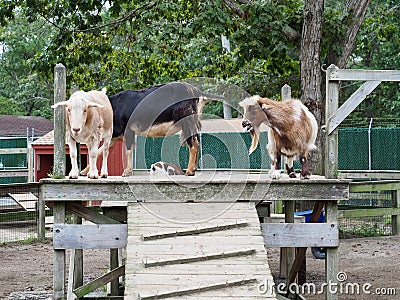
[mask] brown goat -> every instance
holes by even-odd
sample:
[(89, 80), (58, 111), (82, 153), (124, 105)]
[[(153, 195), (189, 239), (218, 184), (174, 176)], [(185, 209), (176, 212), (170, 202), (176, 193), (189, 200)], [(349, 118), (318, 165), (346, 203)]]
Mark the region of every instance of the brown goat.
[(244, 117), (241, 126), (251, 133), (252, 139), (252, 143), (249, 154), (257, 148), (260, 131), (259, 126), (264, 122), (268, 127), (268, 143), (267, 147), (271, 160), (271, 176), (274, 180), (280, 178), (280, 172), (281, 156), (284, 155), (287, 157), (286, 171), (291, 179), (296, 177), (293, 167), (294, 156), (298, 154), (302, 167), (301, 178), (310, 179), (310, 174), (308, 160), (308, 152), (316, 148), (315, 143), (317, 135), (318, 126), (314, 116), (298, 99), (290, 99), (280, 102), (258, 96), (253, 96), (243, 100), (240, 104), (244, 109)]

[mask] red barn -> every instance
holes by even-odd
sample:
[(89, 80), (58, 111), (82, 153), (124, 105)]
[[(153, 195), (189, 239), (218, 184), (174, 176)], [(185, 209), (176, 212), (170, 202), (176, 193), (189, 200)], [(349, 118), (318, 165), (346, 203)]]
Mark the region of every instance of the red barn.
[[(38, 181), (43, 178), (49, 177), (52, 172), (54, 156), (54, 131), (51, 131), (31, 144), (34, 151), (34, 181)], [(123, 143), (119, 140), (110, 150), (108, 161), (108, 172), (109, 176), (120, 176), (124, 170), (122, 160), (124, 148)], [(88, 159), (88, 149), (83, 143), (80, 148), (81, 154), (81, 161), (82, 169), (86, 166)], [(68, 145), (66, 148), (66, 174), (68, 174), (71, 168)], [(98, 162), (98, 169), (101, 169), (101, 158)]]

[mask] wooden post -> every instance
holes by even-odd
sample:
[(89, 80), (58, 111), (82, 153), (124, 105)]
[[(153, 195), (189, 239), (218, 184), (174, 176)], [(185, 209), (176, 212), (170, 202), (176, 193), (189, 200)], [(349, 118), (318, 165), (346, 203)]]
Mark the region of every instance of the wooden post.
[[(337, 127), (333, 132), (328, 134), (330, 132), (329, 127), (330, 126), (327, 122), (326, 134), (325, 165), (325, 178), (337, 178), (338, 162), (338, 132)], [(326, 99), (325, 116), (325, 120), (329, 120), (332, 115), (338, 110), (339, 100), (339, 82), (331, 80), (331, 78), (335, 78), (335, 73), (339, 70), (334, 64), (328, 67), (326, 74)], [(335, 123), (333, 119), (331, 123)]]
[[(326, 133), (325, 164), (325, 178), (337, 178), (338, 162), (338, 130), (337, 128), (330, 133), (329, 123), (327, 123)], [(326, 75), (326, 97), (325, 120), (329, 120), (332, 115), (338, 110), (339, 102), (339, 82), (336, 80), (330, 80), (336, 77), (336, 73), (339, 69), (334, 65), (330, 65), (327, 70)], [(326, 283), (337, 283), (338, 265), (338, 248), (326, 248), (326, 255), (325, 265), (326, 275)], [(326, 213), (326, 222), (337, 222), (337, 202), (326, 202), (325, 215)], [(331, 294), (327, 290), (326, 295), (326, 300), (334, 300), (338, 299), (338, 294)], [(331, 120), (334, 125), (336, 120)]]
[[(392, 215), (392, 234), (393, 236), (397, 236), (400, 235), (400, 216), (396, 214), (397, 215)], [(392, 195), (391, 193), (392, 199), (392, 208), (396, 208), (396, 209), (400, 207), (400, 190), (392, 190)]]
[(44, 239), (45, 237), (45, 202), (43, 199), (42, 194), (42, 190), (39, 186), (38, 208), (38, 226), (37, 230), (38, 238), (40, 239)]
[[(338, 247), (331, 247), (333, 248), (328, 247), (326, 250), (326, 258), (325, 263), (326, 277), (326, 281), (329, 287), (330, 284), (337, 284), (337, 277), (339, 272), (338, 261)], [(325, 206), (325, 210), (326, 222), (337, 222), (338, 211), (337, 202), (335, 201), (328, 201)], [(328, 300), (338, 300), (338, 293), (330, 294), (327, 288), (325, 299)]]
[[(281, 248), (280, 278), (288, 278), (290, 270), (294, 262), (295, 258), (295, 248), (290, 247), (286, 248)], [(285, 223), (294, 223), (295, 201), (284, 201), (285, 213)], [(281, 95), (282, 101), (286, 100), (291, 98), (291, 87), (286, 84), (281, 88)], [(283, 162), (284, 165), (284, 161)]]
[[(59, 107), (54, 110), (54, 157), (53, 176), (56, 178), (64, 178), (66, 169), (65, 140), (65, 111), (64, 107)], [(65, 66), (61, 64), (57, 64), (54, 69), (54, 103), (65, 101), (66, 97), (66, 70)]]
[[(65, 300), (65, 288), (66, 278), (65, 273), (66, 275), (65, 264), (66, 260), (65, 259), (65, 249), (54, 249), (54, 265), (53, 282), (54, 300)], [(65, 223), (65, 202), (61, 201), (55, 201), (53, 209), (54, 217), (54, 224), (61, 224)]]

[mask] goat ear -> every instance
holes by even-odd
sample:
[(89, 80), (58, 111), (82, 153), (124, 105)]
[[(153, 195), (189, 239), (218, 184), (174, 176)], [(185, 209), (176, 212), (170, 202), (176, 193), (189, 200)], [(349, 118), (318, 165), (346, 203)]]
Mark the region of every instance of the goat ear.
[(56, 108), (60, 106), (67, 106), (67, 101), (62, 101), (60, 102), (59, 102), (51, 106), (51, 108), (55, 109)]

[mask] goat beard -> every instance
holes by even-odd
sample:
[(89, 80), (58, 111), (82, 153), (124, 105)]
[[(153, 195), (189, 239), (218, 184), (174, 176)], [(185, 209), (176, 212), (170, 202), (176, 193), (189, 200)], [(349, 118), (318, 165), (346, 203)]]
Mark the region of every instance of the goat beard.
[(250, 134), (252, 138), (252, 142), (251, 146), (249, 150), (249, 155), (257, 148), (259, 140), (260, 131), (258, 127), (252, 126), (254, 127), (250, 130)]

